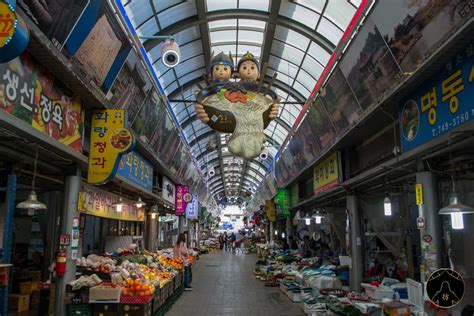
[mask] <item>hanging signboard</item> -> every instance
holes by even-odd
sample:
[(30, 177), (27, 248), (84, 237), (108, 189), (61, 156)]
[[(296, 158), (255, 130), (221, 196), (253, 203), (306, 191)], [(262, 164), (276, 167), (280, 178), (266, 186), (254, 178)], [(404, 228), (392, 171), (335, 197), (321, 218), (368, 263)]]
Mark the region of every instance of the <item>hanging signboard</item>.
[[(179, 216), (185, 215), (186, 209), (187, 204), (192, 200), (192, 195), (189, 194), (189, 187), (186, 185), (178, 185), (176, 188), (176, 200), (175, 204), (176, 210), (176, 215)], [(188, 197), (191, 196), (191, 198)]]
[(173, 205), (175, 205), (175, 186), (169, 179), (164, 176), (163, 175), (162, 192), (162, 196), (164, 200), (172, 204)]
[(153, 187), (153, 166), (138, 153), (135, 151), (134, 151), (122, 156), (119, 164), (117, 173), (134, 184), (150, 192), (152, 191)]
[(56, 78), (27, 53), (23, 53), (20, 57), (13, 60), (8, 63), (0, 64), (0, 108), (10, 114), (30, 125), (34, 128), (81, 153), (82, 147), (83, 113), (80, 99), (64, 87), (62, 83), (57, 82)]
[(118, 195), (102, 190), (90, 185), (83, 184), (78, 199), (78, 211), (90, 215), (107, 218), (129, 221), (145, 221), (145, 212), (143, 208), (139, 208), (134, 205), (133, 201), (131, 201), (124, 199), (124, 205), (119, 209), (112, 204), (118, 201), (119, 197)]
[(117, 171), (121, 156), (131, 150), (134, 145), (134, 140), (133, 136), (129, 130), (125, 128), (126, 124), (126, 115), (125, 110), (94, 110), (92, 114), (91, 126), (90, 149), (88, 177), (88, 183), (97, 184), (104, 183), (112, 179)]
[(299, 187), (298, 182), (291, 187), (290, 203), (290, 207), (292, 208), (294, 207), (298, 204), (299, 196)]
[(0, 63), (4, 63), (14, 59), (20, 55), (26, 48), (28, 44), (30, 35), (28, 27), (21, 17), (17, 16), (16, 11), (16, 0), (0, 0)]
[(199, 207), (198, 195), (192, 195), (191, 201), (188, 202), (186, 208), (186, 218), (189, 220), (194, 220), (198, 219)]
[(474, 104), (472, 100), (474, 96), (474, 72), (472, 65), (474, 58), (474, 42), (471, 42), (457, 54), (441, 69), (422, 84), (416, 93), (401, 102), (400, 107), (400, 124), (402, 151), (406, 152), (442, 135), (450, 132), (460, 126), (472, 121), (474, 117)]
[(266, 200), (265, 202), (264, 209), (267, 216), (270, 221), (275, 221), (276, 217), (276, 212), (275, 203), (271, 200)]
[(275, 198), (275, 203), (277, 204), (278, 208), (282, 215), (282, 216), (287, 217), (290, 215), (290, 210), (289, 212), (290, 206), (290, 194), (289, 190), (282, 188), (277, 189), (277, 194)]
[(329, 156), (318, 163), (314, 169), (314, 185), (315, 193), (319, 193), (327, 191), (339, 185), (339, 173), (338, 152), (335, 152)]

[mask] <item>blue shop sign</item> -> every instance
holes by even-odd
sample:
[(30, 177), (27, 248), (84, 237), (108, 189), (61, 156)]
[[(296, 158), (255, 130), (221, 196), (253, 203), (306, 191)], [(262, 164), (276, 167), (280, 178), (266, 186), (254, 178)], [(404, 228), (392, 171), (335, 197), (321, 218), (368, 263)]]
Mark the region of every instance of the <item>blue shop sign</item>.
[(439, 70), (431, 79), (424, 82), (415, 94), (400, 103), (400, 120), (401, 142), (403, 152), (411, 150), (441, 135), (446, 134), (460, 126), (474, 119), (474, 42), (471, 42), (448, 62), (443, 69)]
[(141, 156), (141, 155), (134, 151), (122, 156), (118, 169), (117, 174), (128, 180), (134, 184), (146, 190), (151, 192), (153, 187), (153, 169), (152, 165)]

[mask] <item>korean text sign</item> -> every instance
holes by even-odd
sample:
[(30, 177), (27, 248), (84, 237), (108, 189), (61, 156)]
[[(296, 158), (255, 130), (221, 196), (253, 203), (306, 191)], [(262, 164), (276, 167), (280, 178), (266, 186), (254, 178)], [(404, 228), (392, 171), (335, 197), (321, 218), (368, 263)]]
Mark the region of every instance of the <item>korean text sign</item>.
[(41, 66), (28, 53), (23, 53), (21, 56), (7, 63), (0, 63), (0, 109), (14, 116), (47, 135), (72, 148), (78, 152), (82, 152), (83, 113), (80, 99), (68, 90), (49, 72)]
[(276, 214), (275, 203), (271, 200), (266, 200), (265, 202), (264, 209), (267, 216), (270, 221), (274, 222), (276, 218)]
[(125, 110), (94, 110), (92, 114), (91, 130), (90, 151), (89, 161), (88, 182), (94, 184), (98, 184), (106, 182), (113, 178), (117, 171), (119, 162), (122, 154), (126, 153), (132, 149), (134, 144), (134, 140), (132, 135), (129, 130), (125, 128), (126, 120), (126, 115)]
[(335, 187), (339, 184), (339, 175), (338, 152), (334, 152), (329, 156), (318, 163), (314, 169), (314, 188), (316, 193), (319, 193), (327, 191)]
[(455, 55), (447, 64), (428, 80), (422, 84), (415, 94), (400, 103), (400, 125), (402, 150), (405, 152), (413, 149), (439, 136), (450, 132), (456, 128), (474, 119), (474, 68), (473, 64), (474, 56), (474, 42), (472, 42)]
[(189, 195), (189, 187), (186, 185), (178, 185), (176, 188), (176, 200), (175, 204), (176, 210), (176, 215), (179, 216), (185, 215), (187, 202), (185, 196)]
[(126, 179), (146, 190), (151, 192), (153, 188), (153, 168), (151, 164), (142, 157), (139, 153), (133, 151), (125, 155), (122, 155), (119, 165), (117, 173)]
[(125, 200), (120, 212), (114, 207), (113, 203), (118, 201), (119, 196), (86, 184), (82, 184), (81, 190), (79, 194), (78, 205), (78, 209), (80, 212), (95, 216), (114, 219), (130, 221), (145, 221), (145, 212), (143, 208), (139, 208), (131, 201)]
[(176, 191), (175, 185), (167, 178), (163, 176), (162, 189), (162, 198), (173, 205), (175, 205), (176, 201), (176, 194), (175, 189)]
[(279, 211), (284, 217), (288, 217), (290, 215), (289, 211), (290, 207), (290, 194), (289, 190), (282, 188), (277, 189), (277, 194), (275, 198), (275, 203), (277, 204)]
[(186, 211), (186, 218), (190, 220), (194, 220), (198, 219), (199, 211), (199, 204), (198, 197), (195, 193), (193, 196), (192, 194), (192, 199), (188, 204), (187, 202)]

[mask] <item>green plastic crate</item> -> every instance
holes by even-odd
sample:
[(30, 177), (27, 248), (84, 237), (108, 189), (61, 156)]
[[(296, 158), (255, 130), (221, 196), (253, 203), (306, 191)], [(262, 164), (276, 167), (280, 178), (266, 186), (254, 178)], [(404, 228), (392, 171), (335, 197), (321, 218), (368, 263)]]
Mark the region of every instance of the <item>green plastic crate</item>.
[(70, 304), (68, 305), (67, 306), (67, 315), (70, 316), (92, 316), (91, 305), (89, 304)]

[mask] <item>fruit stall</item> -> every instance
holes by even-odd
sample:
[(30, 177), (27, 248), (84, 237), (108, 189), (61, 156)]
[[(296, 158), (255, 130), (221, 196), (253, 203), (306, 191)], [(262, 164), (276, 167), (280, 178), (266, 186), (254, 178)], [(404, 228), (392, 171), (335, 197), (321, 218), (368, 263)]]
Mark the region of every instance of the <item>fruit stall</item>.
[(119, 251), (111, 255), (90, 255), (77, 260), (78, 278), (68, 284), (67, 289), (66, 302), (68, 315), (123, 316), (140, 316), (163, 315), (184, 290), (184, 274), (185, 268), (190, 266), (196, 261), (196, 256), (188, 256), (184, 259), (174, 259), (172, 249), (166, 249), (154, 253), (147, 251), (136, 253), (125, 251)]

